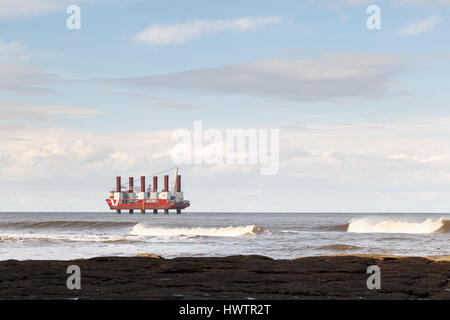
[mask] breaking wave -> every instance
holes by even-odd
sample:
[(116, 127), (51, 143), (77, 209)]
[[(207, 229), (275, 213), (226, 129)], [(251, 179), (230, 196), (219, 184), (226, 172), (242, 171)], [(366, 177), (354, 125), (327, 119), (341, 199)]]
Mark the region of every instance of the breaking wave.
[(0, 224), (1, 227), (11, 229), (48, 229), (52, 228), (57, 229), (107, 229), (114, 228), (131, 227), (137, 224), (134, 222), (124, 222), (102, 221), (65, 221), (51, 221), (29, 222), (24, 221), (16, 222), (12, 222), (4, 223)]
[(369, 218), (363, 218), (350, 221), (347, 232), (360, 233), (404, 233), (417, 234), (440, 233), (450, 233), (450, 220), (446, 220), (442, 218), (434, 220), (428, 219), (422, 222), (411, 222), (387, 220), (381, 221), (375, 221)]
[(2, 242), (6, 241), (10, 239), (10, 237), (4, 236), (0, 236), (0, 242)]
[(5, 241), (18, 242), (90, 242), (113, 243), (123, 243), (134, 242), (138, 241), (138, 240), (125, 237), (121, 236), (105, 236), (101, 235), (97, 236), (77, 236), (71, 235), (67, 236), (63, 235), (36, 234), (9, 234), (0, 236), (0, 241), (7, 242)]
[(450, 220), (443, 220), (443, 224), (442, 225), (439, 229), (434, 232), (436, 233), (450, 233)]
[(252, 236), (263, 232), (265, 230), (255, 225), (239, 226), (235, 227), (233, 226), (218, 228), (204, 228), (200, 227), (196, 228), (171, 228), (153, 227), (140, 223), (135, 225), (130, 233), (131, 235), (144, 236), (189, 236), (194, 237), (198, 236), (215, 237), (235, 237)]

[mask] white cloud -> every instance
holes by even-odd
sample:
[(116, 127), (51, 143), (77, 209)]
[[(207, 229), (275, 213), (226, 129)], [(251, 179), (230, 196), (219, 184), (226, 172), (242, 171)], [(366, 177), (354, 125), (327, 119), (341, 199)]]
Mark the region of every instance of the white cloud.
[(406, 35), (406, 36), (422, 34), (423, 33), (433, 31), (436, 26), (443, 21), (442, 17), (440, 15), (436, 15), (427, 19), (415, 22), (404, 27), (399, 30), (398, 33), (400, 35)]
[[(437, 119), (419, 123), (412, 121), (395, 122), (384, 124), (373, 123), (359, 124), (308, 124), (307, 128), (292, 126), (281, 128), (280, 145), (280, 170), (278, 175), (267, 177), (260, 176), (258, 166), (239, 165), (217, 166), (183, 166), (182, 171), (186, 195), (192, 202), (194, 210), (210, 210), (217, 207), (217, 203), (223, 203), (218, 210), (297, 210), (289, 205), (283, 206), (284, 200), (293, 198), (302, 203), (302, 210), (388, 210), (418, 210), (417, 205), (437, 194), (446, 194), (450, 180), (450, 119)], [(173, 166), (169, 152), (173, 145), (171, 141), (171, 131), (153, 131), (106, 133), (93, 133), (57, 128), (5, 126), (0, 125), (0, 179), (4, 182), (0, 189), (7, 209), (22, 210), (64, 210), (64, 204), (70, 203), (76, 193), (80, 201), (76, 208), (69, 206), (65, 210), (107, 210), (103, 199), (109, 188), (113, 186), (115, 175), (129, 176), (148, 175)], [(47, 196), (57, 192), (62, 207), (52, 207), (53, 203), (26, 201), (39, 195)], [(449, 199), (440, 195), (432, 205), (434, 210), (445, 208)], [(385, 195), (385, 200), (380, 204), (377, 195)], [(250, 195), (254, 201), (250, 206), (247, 202)], [(17, 204), (16, 197), (23, 199)], [(212, 197), (205, 197), (205, 191)], [(423, 210), (431, 210), (429, 206)]]
[(62, 116), (70, 118), (89, 118), (98, 115), (103, 114), (103, 112), (89, 108), (71, 105), (35, 105), (31, 106), (27, 105), (19, 105), (1, 102), (0, 103), (0, 121), (8, 121), (12, 120), (19, 121), (39, 121), (50, 120), (58, 116)]
[(278, 16), (260, 16), (258, 17), (249, 17), (227, 20), (193, 20), (178, 24), (165, 25), (157, 24), (153, 24), (135, 36), (135, 41), (156, 45), (160, 45), (181, 44), (203, 35), (217, 33), (223, 31), (236, 31), (234, 32), (253, 30), (266, 25), (275, 24), (279, 24), (282, 22), (282, 18)]
[(396, 76), (405, 71), (405, 66), (397, 56), (377, 54), (334, 54), (311, 59), (284, 60), (276, 59), (230, 65), (213, 68), (196, 69), (189, 71), (165, 75), (105, 80), (106, 82), (129, 86), (152, 87), (161, 87), (179, 90), (187, 90), (205, 93), (238, 94), (278, 98), (299, 101), (324, 101), (332, 99), (354, 97), (379, 98), (391, 93), (392, 89), (391, 85)]
[[(0, 125), (0, 178), (5, 179), (11, 179), (15, 181), (26, 178), (33, 182), (40, 178), (48, 179), (69, 180), (81, 177), (88, 179), (95, 179), (101, 177), (105, 174), (112, 175), (118, 170), (123, 174), (127, 174), (131, 169), (136, 170), (146, 167), (151, 163), (155, 170), (161, 169), (156, 165), (169, 161), (170, 132), (145, 132), (122, 134), (96, 134), (59, 128), (49, 128), (34, 126), (24, 126)], [(160, 159), (153, 158), (153, 153), (162, 153), (166, 155)]]
[(0, 61), (4, 61), (8, 60), (11, 61), (17, 61), (24, 62), (29, 60), (30, 58), (29, 54), (27, 54), (24, 46), (21, 41), (3, 42), (0, 41)]
[[(450, 118), (420, 123), (409, 121), (377, 125), (369, 124), (352, 125), (344, 124), (308, 124), (307, 130), (294, 127), (281, 128), (281, 175), (320, 180), (325, 179), (330, 183), (357, 185), (361, 183), (369, 187), (375, 185), (410, 187), (434, 184), (444, 185), (450, 182), (450, 143), (446, 140), (432, 138), (437, 136), (442, 137), (449, 134)], [(44, 176), (56, 178), (63, 172), (72, 177), (83, 176), (95, 179), (95, 175), (105, 173), (110, 174), (118, 169), (124, 174), (150, 166), (150, 171), (173, 166), (170, 160), (170, 151), (173, 146), (171, 139), (172, 131), (145, 131), (130, 133), (92, 133), (58, 128), (48, 128), (33, 126), (0, 126), (0, 176), (4, 179), (26, 177), (31, 178)], [(252, 169), (245, 166), (227, 166), (219, 165), (202, 167), (197, 175), (206, 179), (210, 176), (209, 172), (215, 172), (218, 179), (245, 172), (259, 174), (258, 166)]]
[(39, 15), (63, 9), (64, 5), (68, 3), (68, 1), (50, 0), (0, 0), (0, 18), (16, 18), (18, 17), (22, 18), (32, 16)]
[(42, 15), (54, 12), (59, 11), (63, 14), (66, 14), (65, 10), (67, 6), (73, 4), (77, 4), (91, 2), (96, 0), (77, 0), (76, 3), (72, 0), (0, 0), (0, 19), (28, 18), (29, 17)]

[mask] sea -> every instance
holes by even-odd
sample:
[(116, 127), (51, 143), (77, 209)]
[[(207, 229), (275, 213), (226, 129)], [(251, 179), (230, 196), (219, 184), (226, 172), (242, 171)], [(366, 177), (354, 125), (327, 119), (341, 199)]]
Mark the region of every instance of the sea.
[(0, 216), (0, 260), (14, 259), (19, 260), (65, 260), (106, 256), (135, 256), (139, 254), (155, 254), (167, 258), (189, 256), (194, 257), (244, 255), (262, 255), (277, 259), (292, 259), (309, 256), (344, 254), (381, 254), (411, 256), (450, 256), (450, 214), (398, 213), (288, 213), (281, 212), (265, 213), (239, 213), (211, 212), (207, 213), (183, 212), (180, 216), (173, 213), (166, 215), (148, 213), (144, 215), (124, 212), (120, 215), (110, 212), (2, 212)]

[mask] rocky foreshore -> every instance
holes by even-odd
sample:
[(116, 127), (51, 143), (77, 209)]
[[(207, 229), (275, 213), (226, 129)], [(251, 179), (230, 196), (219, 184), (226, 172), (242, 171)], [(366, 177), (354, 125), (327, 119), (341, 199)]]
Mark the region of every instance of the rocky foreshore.
[[(44, 261), (40, 260), (18, 261), (14, 260), (0, 261), (0, 299), (198, 299), (450, 299), (450, 257), (440, 258), (406, 257), (367, 255), (355, 255), (308, 257), (289, 260), (275, 260), (261, 256), (197, 257), (188, 257), (165, 259), (156, 255), (144, 254), (137, 257), (104, 257), (66, 261)], [(71, 265), (80, 266), (81, 278), (81, 289), (68, 290), (66, 283), (69, 276), (66, 269)], [(381, 289), (369, 290), (366, 283), (370, 275), (366, 269), (372, 265), (379, 265), (381, 273)]]

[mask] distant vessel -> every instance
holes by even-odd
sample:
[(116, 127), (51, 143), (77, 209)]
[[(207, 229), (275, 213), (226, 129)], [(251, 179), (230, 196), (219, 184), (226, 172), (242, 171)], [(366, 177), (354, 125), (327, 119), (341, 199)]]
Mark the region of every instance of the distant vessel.
[(181, 177), (178, 173), (178, 168), (175, 168), (171, 189), (169, 191), (169, 176), (164, 174), (164, 190), (158, 191), (158, 175), (153, 175), (153, 186), (149, 185), (146, 191), (145, 176), (141, 176), (140, 181), (141, 184), (139, 188), (134, 187), (134, 178), (130, 176), (128, 186), (124, 186), (125, 191), (122, 191), (121, 179), (120, 175), (116, 177), (116, 188), (110, 191), (109, 196), (106, 201), (111, 210), (116, 210), (116, 214), (120, 214), (122, 210), (129, 210), (130, 215), (135, 210), (140, 210), (141, 214), (145, 214), (146, 210), (153, 210), (153, 214), (157, 214), (159, 210), (164, 210), (164, 214), (168, 214), (170, 210), (176, 210), (176, 214), (181, 214), (181, 210), (190, 206), (190, 202), (184, 199), (183, 192), (181, 192)]

